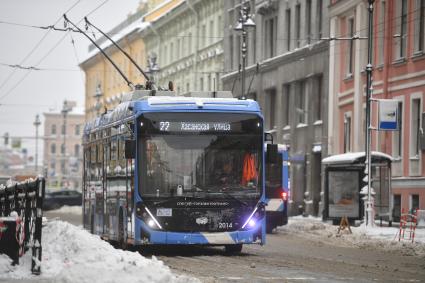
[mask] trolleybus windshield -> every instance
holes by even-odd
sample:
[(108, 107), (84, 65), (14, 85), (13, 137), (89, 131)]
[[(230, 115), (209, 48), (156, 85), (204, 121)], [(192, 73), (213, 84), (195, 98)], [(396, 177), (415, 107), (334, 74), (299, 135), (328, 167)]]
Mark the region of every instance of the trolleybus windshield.
[(181, 197), (208, 198), (215, 197), (232, 198), (247, 197), (258, 198), (262, 192), (262, 178), (261, 174), (262, 162), (262, 123), (260, 118), (254, 115), (240, 114), (184, 113), (148, 113), (139, 119), (139, 144), (140, 192), (142, 196), (166, 198), (171, 197)]

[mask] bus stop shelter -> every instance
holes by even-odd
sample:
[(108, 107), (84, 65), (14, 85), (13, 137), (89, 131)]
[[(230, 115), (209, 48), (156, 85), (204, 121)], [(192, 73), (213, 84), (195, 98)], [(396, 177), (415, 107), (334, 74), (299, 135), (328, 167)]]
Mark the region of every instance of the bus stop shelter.
[[(332, 220), (336, 225), (342, 217), (346, 217), (352, 223), (356, 220), (361, 220), (364, 216), (364, 202), (362, 198), (368, 195), (361, 195), (361, 189), (368, 184), (365, 181), (365, 152), (356, 152), (330, 156), (322, 160), (324, 171), (324, 203), (323, 220)], [(372, 194), (374, 198), (375, 208), (375, 219), (388, 220), (391, 226), (392, 218), (391, 178), (391, 167), (392, 157), (384, 153), (378, 152), (372, 152), (372, 174), (371, 185), (373, 189)]]

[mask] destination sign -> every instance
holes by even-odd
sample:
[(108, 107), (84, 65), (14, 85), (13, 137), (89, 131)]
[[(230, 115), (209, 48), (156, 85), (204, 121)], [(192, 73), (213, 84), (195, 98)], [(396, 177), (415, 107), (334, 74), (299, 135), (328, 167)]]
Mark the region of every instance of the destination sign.
[(232, 126), (230, 122), (206, 122), (198, 121), (194, 122), (188, 121), (160, 121), (157, 125), (159, 130), (163, 132), (211, 132), (228, 132), (232, 131)]

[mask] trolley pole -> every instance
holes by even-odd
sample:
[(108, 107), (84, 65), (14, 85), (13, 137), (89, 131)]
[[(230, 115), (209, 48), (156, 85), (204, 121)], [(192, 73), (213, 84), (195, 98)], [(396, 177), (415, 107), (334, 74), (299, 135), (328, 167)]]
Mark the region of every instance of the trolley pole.
[(367, 178), (367, 200), (365, 204), (365, 222), (366, 226), (372, 227), (374, 222), (374, 201), (371, 194), (372, 194), (371, 180), (372, 178), (371, 165), (372, 161), (371, 154), (371, 132), (372, 128), (371, 121), (371, 106), (372, 84), (372, 74), (373, 70), (372, 61), (372, 51), (373, 29), (373, 6), (374, 0), (368, 0), (368, 62), (366, 68), (367, 79), (366, 94), (366, 140), (365, 149), (366, 153), (365, 170), (365, 174)]
[(35, 126), (36, 130), (35, 145), (36, 143), (35, 158), (35, 171), (37, 175), (38, 173), (38, 128), (41, 124), (41, 122), (38, 113), (35, 118), (35, 120), (33, 124)]

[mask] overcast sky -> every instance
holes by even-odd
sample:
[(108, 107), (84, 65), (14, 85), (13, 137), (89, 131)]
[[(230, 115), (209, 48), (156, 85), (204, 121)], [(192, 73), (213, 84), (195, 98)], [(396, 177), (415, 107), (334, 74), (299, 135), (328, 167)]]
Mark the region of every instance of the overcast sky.
[[(51, 111), (60, 112), (64, 99), (77, 101), (77, 106), (84, 107), (84, 75), (77, 65), (87, 56), (89, 40), (82, 35), (76, 34), (68, 34), (64, 32), (27, 27), (27, 25), (43, 27), (54, 25), (58, 28), (64, 28), (63, 15), (65, 11), (70, 20), (76, 23), (87, 16), (91, 22), (104, 31), (108, 31), (125, 19), (128, 14), (135, 11), (140, 0), (0, 0), (0, 7), (0, 137), (6, 132), (11, 136), (35, 136), (35, 128), (33, 124), (36, 114), (40, 114), (41, 122), (45, 122), (42, 113)], [(28, 148), (30, 156), (34, 154), (35, 146), (35, 140), (23, 140), (23, 146)], [(41, 69), (29, 71), (10, 67), (5, 65), (19, 65), (26, 68), (33, 67)], [(43, 135), (43, 123), (39, 128), (39, 134)], [(42, 143), (40, 139), (39, 146), (39, 155), (42, 148)], [(84, 25), (82, 20), (78, 26), (83, 29)], [(74, 38), (75, 49), (72, 42)]]

